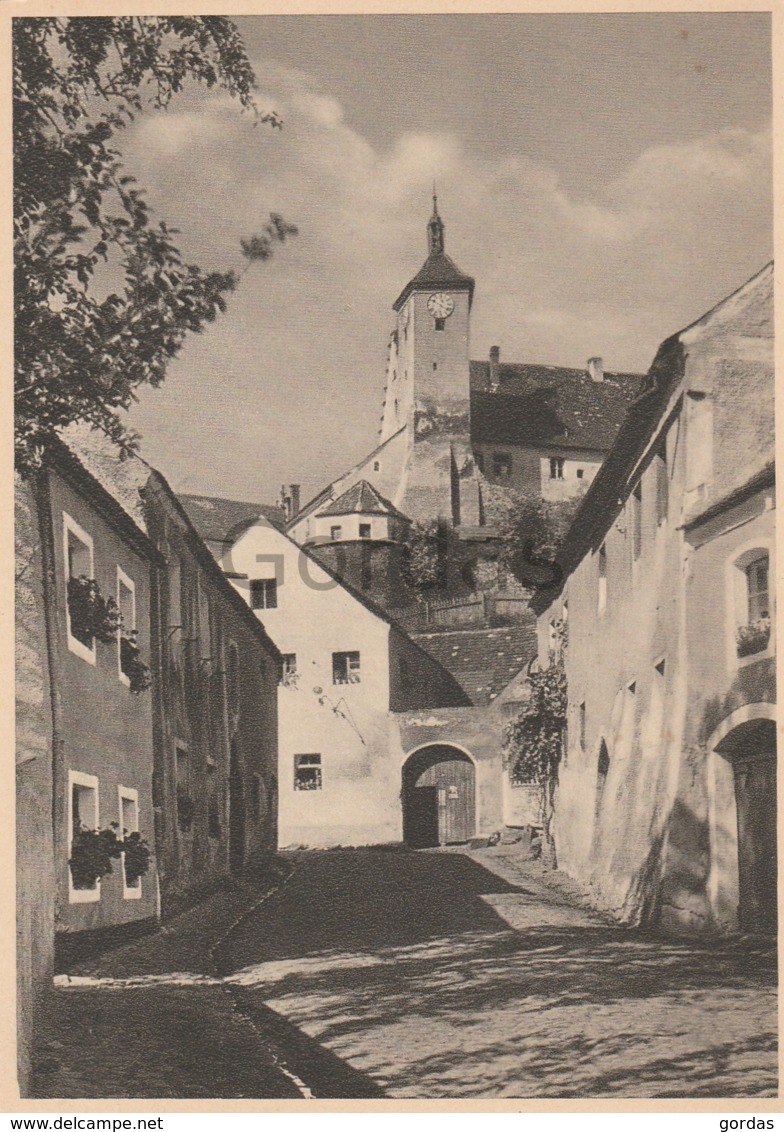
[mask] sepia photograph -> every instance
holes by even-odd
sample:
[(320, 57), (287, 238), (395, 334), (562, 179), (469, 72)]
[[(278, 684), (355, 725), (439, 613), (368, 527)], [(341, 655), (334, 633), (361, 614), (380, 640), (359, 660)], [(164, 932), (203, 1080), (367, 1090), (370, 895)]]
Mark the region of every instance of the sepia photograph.
[(16, 803), (16, 1103), (59, 1100), (254, 1102), (506, 1102), (741, 1101), (778, 1098), (775, 516), (772, 11), (458, 12), (276, 12), (248, 4), (224, 15), (153, 14), (128, 3), (49, 6), (6, 0), (12, 91)]

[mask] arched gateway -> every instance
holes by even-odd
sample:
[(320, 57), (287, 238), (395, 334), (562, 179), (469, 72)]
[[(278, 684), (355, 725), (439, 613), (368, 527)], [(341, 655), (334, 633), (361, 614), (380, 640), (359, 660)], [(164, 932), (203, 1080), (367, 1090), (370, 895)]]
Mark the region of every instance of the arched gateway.
[(749, 718), (728, 729), (713, 749), (730, 763), (733, 772), (737, 827), (738, 907), (739, 926), (746, 932), (775, 933), (777, 924), (776, 760), (776, 724), (771, 718)]
[(403, 766), (402, 796), (404, 841), (410, 848), (424, 848), (468, 841), (475, 835), (475, 767), (470, 757), (459, 748), (446, 744), (431, 744), (414, 751)]

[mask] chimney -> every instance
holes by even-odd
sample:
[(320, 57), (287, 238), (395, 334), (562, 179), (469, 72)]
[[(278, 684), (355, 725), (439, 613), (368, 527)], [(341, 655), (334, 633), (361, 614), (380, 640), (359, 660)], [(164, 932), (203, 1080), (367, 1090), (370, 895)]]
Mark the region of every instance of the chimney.
[(500, 348), (496, 345), (490, 348), (489, 355), (489, 383), (492, 390), (497, 389), (499, 382)]
[(587, 365), (587, 370), (592, 381), (600, 383), (604, 381), (603, 359), (598, 356), (588, 358)]
[(290, 518), (294, 518), (299, 513), (300, 507), (300, 484), (289, 484)]

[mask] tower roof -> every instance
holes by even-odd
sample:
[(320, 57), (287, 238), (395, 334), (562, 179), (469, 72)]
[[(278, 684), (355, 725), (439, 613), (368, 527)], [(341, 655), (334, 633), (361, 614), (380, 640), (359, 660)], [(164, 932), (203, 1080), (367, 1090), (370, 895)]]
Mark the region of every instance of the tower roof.
[(318, 512), (318, 516), (339, 516), (353, 514), (384, 514), (402, 518), (406, 518), (391, 503), (378, 493), (374, 487), (365, 480), (361, 480), (351, 486), (327, 507)]
[(472, 299), (475, 283), (473, 278), (461, 272), (452, 259), (444, 251), (444, 225), (438, 211), (437, 198), (434, 192), (433, 199), (433, 213), (427, 225), (428, 245), (428, 257), (419, 272), (410, 280), (393, 305), (393, 309), (399, 310), (412, 292), (442, 287), (451, 290), (468, 290), (470, 303)]

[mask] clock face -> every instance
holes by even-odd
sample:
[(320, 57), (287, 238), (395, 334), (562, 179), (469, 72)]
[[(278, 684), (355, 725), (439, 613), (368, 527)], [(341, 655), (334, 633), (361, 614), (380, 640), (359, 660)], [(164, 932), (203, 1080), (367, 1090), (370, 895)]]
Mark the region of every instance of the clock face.
[(448, 293), (438, 292), (431, 295), (427, 302), (427, 309), (433, 318), (441, 319), (449, 317), (452, 313), (454, 309), (454, 300)]

